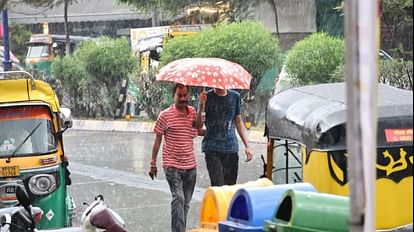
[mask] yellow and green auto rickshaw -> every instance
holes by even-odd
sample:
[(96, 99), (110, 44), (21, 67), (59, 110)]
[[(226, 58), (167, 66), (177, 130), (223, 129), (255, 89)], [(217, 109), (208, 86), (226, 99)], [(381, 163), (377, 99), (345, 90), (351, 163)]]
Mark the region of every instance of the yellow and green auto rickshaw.
[[(319, 192), (340, 195), (349, 195), (349, 190), (346, 145), (346, 112), (347, 108), (346, 99), (346, 83), (336, 83), (305, 86), (287, 89), (274, 95), (268, 103), (266, 117), (266, 131), (268, 138), (268, 146), (267, 163), (272, 165), (268, 165), (266, 175), (276, 183), (302, 181), (311, 183)], [(401, 90), (387, 85), (379, 84), (378, 89), (378, 118), (377, 141), (377, 153), (371, 156), (377, 160), (376, 169), (376, 230), (394, 230), (404, 228), (412, 228), (413, 218), (413, 95), (412, 91)]]
[[(43, 74), (47, 76), (51, 75), (51, 64), (57, 57), (65, 54), (66, 44), (66, 35), (44, 34), (33, 34), (30, 38), (29, 42), (27, 42), (28, 51), (25, 58), (26, 68), (30, 70), (36, 71)], [(69, 36), (69, 42), (70, 52), (73, 52), (78, 45), (83, 41), (86, 41), (91, 39), (90, 37), (78, 36)]]
[(29, 73), (22, 71), (0, 72), (0, 207), (7, 207), (16, 203), (15, 190), (18, 185), (25, 187), (34, 205), (43, 209), (44, 215), (36, 227), (40, 229), (59, 228), (70, 226), (74, 211), (74, 202), (67, 194), (67, 186), (71, 183), (70, 174), (67, 168), (68, 162), (64, 153), (62, 137), (62, 133), (72, 125), (70, 110), (65, 108), (60, 108), (58, 100), (55, 93), (47, 83), (34, 79)]

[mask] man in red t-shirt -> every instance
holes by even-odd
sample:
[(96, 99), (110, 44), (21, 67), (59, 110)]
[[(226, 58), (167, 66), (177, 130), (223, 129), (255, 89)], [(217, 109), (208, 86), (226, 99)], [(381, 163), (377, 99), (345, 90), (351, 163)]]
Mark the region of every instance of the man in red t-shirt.
[(188, 106), (189, 90), (188, 86), (177, 84), (173, 87), (174, 104), (161, 112), (155, 124), (154, 131), (156, 135), (152, 151), (151, 167), (149, 174), (152, 179), (157, 173), (157, 167), (156, 165), (157, 157), (163, 137), (165, 138), (163, 145), (162, 164), (172, 196), (171, 211), (171, 232), (185, 232), (187, 215), (189, 210), (189, 204), (193, 194), (196, 180), (196, 162), (194, 152), (193, 139), (198, 135), (198, 126), (196, 125), (197, 117), (201, 117), (201, 114), (197, 114), (193, 106)]

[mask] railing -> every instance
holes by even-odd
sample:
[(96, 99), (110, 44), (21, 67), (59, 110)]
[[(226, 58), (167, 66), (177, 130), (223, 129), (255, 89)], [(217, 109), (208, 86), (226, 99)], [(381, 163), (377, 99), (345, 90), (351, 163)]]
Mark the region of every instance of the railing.
[[(28, 72), (24, 71), (1, 71), (0, 74), (0, 80), (7, 79), (16, 79), (14, 80), (21, 79), (31, 79), (31, 88), (32, 90), (36, 89), (35, 84), (35, 80), (33, 76), (33, 75)], [(10, 77), (11, 76), (13, 77)]]

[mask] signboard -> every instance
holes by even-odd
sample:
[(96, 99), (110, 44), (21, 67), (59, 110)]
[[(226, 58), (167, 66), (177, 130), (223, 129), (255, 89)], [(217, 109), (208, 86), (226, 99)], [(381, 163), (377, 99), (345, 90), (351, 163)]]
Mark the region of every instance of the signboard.
[(410, 129), (386, 129), (384, 130), (385, 132), (386, 141), (389, 142), (406, 142), (413, 141), (413, 129), (409, 128)]
[(130, 30), (131, 41), (131, 45), (133, 53), (136, 54), (139, 50), (139, 46), (138, 48), (139, 41), (145, 38), (151, 37), (162, 36), (168, 33), (168, 28), (169, 30), (170, 26), (162, 26), (158, 27), (151, 27), (139, 28), (135, 28)]

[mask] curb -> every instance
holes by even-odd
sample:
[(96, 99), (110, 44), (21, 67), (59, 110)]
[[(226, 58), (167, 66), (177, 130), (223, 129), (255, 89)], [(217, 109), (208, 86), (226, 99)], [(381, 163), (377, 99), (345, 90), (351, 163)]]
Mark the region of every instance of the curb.
[[(154, 122), (127, 121), (100, 120), (82, 120), (74, 119), (72, 129), (77, 130), (105, 131), (129, 132), (146, 133), (153, 133)], [(257, 130), (247, 130), (248, 137), (250, 142), (265, 143), (267, 141), (266, 137), (263, 137), (263, 131)]]
[(153, 122), (147, 122), (125, 121), (121, 121), (101, 120), (73, 120), (73, 124), (72, 129), (79, 130), (83, 130), (106, 131), (110, 131), (131, 132), (153, 132), (154, 124)]

